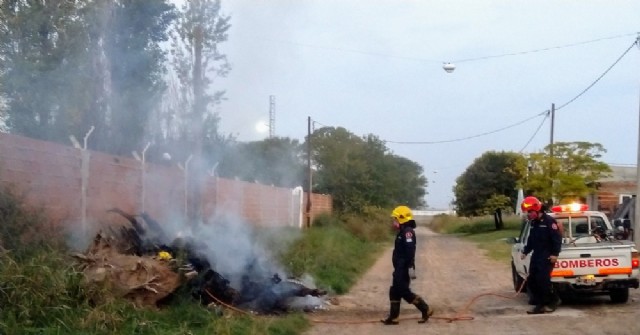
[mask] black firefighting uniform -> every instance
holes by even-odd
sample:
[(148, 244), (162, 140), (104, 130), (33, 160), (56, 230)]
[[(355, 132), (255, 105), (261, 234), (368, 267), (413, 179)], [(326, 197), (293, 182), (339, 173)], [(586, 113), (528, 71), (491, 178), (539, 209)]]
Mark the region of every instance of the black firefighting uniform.
[(559, 227), (555, 219), (545, 213), (538, 219), (531, 220), (530, 231), (526, 245), (523, 251), (525, 255), (533, 251), (529, 267), (528, 288), (530, 290), (533, 304), (540, 306), (551, 303), (557, 298), (552, 294), (551, 287), (551, 274), (554, 265), (549, 260), (549, 256), (558, 256), (561, 250), (562, 237), (559, 231)]
[(392, 285), (389, 291), (389, 298), (391, 302), (399, 302), (402, 298), (409, 303), (415, 303), (417, 295), (412, 292), (410, 288), (410, 283), (409, 268), (414, 267), (416, 247), (415, 221), (411, 220), (399, 226), (400, 228), (396, 236), (392, 259), (392, 263), (394, 268)]

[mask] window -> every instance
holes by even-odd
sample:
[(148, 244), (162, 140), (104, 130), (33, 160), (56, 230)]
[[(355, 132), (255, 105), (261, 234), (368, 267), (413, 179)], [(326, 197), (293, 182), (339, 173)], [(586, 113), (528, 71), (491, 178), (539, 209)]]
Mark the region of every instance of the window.
[(591, 217), (590, 218), (592, 231), (596, 231), (594, 230), (599, 229), (603, 232), (607, 230), (607, 228), (604, 221), (601, 217), (593, 216)]
[(632, 199), (633, 197), (633, 195), (629, 194), (620, 194), (619, 197), (619, 204), (623, 204), (626, 198), (627, 199)]

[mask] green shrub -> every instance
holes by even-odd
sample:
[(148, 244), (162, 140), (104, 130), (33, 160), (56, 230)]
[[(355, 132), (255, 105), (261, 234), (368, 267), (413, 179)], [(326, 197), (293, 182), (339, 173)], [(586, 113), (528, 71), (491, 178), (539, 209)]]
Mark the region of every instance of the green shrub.
[(375, 207), (365, 207), (363, 213), (359, 214), (346, 214), (342, 216), (342, 220), (345, 224), (345, 228), (352, 234), (357, 237), (366, 241), (374, 242), (389, 241), (392, 237), (393, 232), (391, 228), (391, 221), (389, 215), (389, 211)]
[(513, 215), (503, 216), (504, 228), (496, 231), (493, 217), (462, 218), (451, 216), (441, 216), (434, 218), (434, 227), (437, 227), (439, 232), (451, 234), (461, 234), (466, 238), (476, 243), (478, 247), (486, 251), (488, 256), (494, 259), (501, 261), (508, 262), (512, 247), (503, 240), (507, 237), (517, 236), (519, 234), (522, 222), (521, 217)]
[(335, 216), (323, 216), (321, 225), (314, 224), (311, 228), (304, 231), (302, 237), (294, 243), (288, 251), (281, 255), (283, 263), (295, 276), (301, 276), (306, 273), (315, 278), (319, 287), (328, 289), (339, 294), (345, 293), (366, 270), (373, 264), (382, 249), (381, 240), (389, 241), (391, 236), (387, 218), (386, 224), (381, 221), (380, 210), (373, 210), (358, 217), (351, 215), (341, 217)]
[(291, 314), (280, 317), (257, 317), (225, 311), (223, 316), (219, 311), (208, 309), (186, 295), (176, 295), (170, 304), (158, 310), (136, 308), (128, 301), (118, 298), (107, 299), (99, 304), (93, 304), (88, 301), (82, 288), (83, 275), (73, 266), (77, 263), (68, 255), (61, 236), (47, 233), (43, 212), (34, 212), (25, 207), (19, 198), (7, 193), (0, 192), (0, 239), (0, 334), (136, 334), (145, 335), (204, 334), (239, 335), (249, 334), (282, 335), (300, 334), (309, 327), (309, 322), (302, 314)]
[[(447, 215), (440, 215), (435, 217), (430, 227), (435, 231), (443, 233), (474, 234), (485, 232), (496, 231), (494, 220), (492, 216), (487, 216), (470, 218)], [(515, 215), (503, 216), (504, 230), (519, 229), (522, 221), (520, 217)]]
[(64, 246), (62, 236), (57, 229), (48, 225), (44, 213), (40, 210), (25, 207), (23, 199), (7, 189), (0, 189), (0, 250), (4, 249), (11, 251), (12, 258), (16, 260), (26, 259), (31, 257), (33, 253), (38, 251), (33, 245), (48, 247), (59, 248)]

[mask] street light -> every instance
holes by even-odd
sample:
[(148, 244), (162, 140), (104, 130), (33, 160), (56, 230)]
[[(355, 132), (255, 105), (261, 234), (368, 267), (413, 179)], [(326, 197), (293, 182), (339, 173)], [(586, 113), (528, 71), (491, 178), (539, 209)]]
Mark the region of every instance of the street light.
[(443, 64), (443, 69), (448, 73), (452, 73), (455, 69), (456, 68), (455, 64), (448, 62), (447, 62)]

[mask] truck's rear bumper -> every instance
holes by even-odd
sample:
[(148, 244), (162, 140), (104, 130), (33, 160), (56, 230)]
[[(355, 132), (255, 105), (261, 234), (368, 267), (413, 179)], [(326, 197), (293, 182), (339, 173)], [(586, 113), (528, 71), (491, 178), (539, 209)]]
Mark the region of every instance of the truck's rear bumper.
[(604, 281), (603, 284), (604, 289), (609, 290), (607, 289), (628, 288), (638, 288), (640, 285), (639, 280), (636, 278), (629, 278), (631, 279), (620, 280)]
[(591, 286), (576, 285), (576, 284), (568, 282), (553, 282), (554, 286), (558, 291), (563, 292), (581, 292), (606, 293), (614, 289), (634, 288), (638, 289), (640, 285), (638, 278), (628, 278), (626, 279), (619, 279), (605, 280), (595, 285)]

